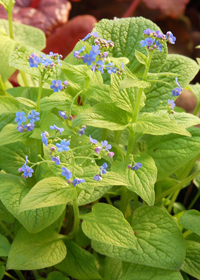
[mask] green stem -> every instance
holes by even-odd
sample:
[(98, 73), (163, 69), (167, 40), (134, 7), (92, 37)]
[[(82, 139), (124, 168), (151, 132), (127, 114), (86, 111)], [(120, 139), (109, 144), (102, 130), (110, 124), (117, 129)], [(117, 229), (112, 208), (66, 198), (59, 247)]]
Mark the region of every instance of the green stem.
[(74, 223), (72, 233), (69, 235), (72, 236), (72, 237), (75, 241), (78, 233), (79, 225), (79, 210), (78, 206), (77, 197), (73, 200), (74, 217)]
[(197, 172), (196, 172), (191, 175), (185, 179), (181, 181), (181, 182), (174, 186), (170, 188), (161, 194), (156, 197), (155, 202), (156, 203), (161, 200), (161, 199), (174, 192), (181, 189), (182, 187), (192, 180), (199, 175), (200, 175), (200, 171), (199, 171)]
[(193, 115), (197, 115), (200, 108), (200, 102), (198, 103), (197, 104), (193, 113)]
[(133, 132), (132, 127), (129, 127), (129, 138), (127, 150), (126, 157), (126, 159), (127, 161), (129, 156), (132, 152), (134, 140), (134, 130)]
[(23, 71), (19, 71), (21, 75), (21, 77), (23, 81), (25, 87), (29, 87), (29, 84), (26, 77), (24, 72)]
[(109, 203), (107, 204), (113, 205), (111, 200), (110, 199), (109, 195), (107, 193), (103, 195), (105, 196), (103, 197), (105, 197), (107, 202)]
[(34, 274), (36, 280), (40, 278), (40, 276), (37, 271), (38, 270), (33, 270), (33, 274)]
[(19, 280), (17, 279), (7, 272), (6, 272), (3, 274), (10, 278), (14, 280)]
[(71, 116), (72, 107), (76, 98), (84, 91), (82, 90), (76, 94), (73, 99), (71, 104), (69, 112), (69, 116)]
[(189, 230), (185, 231), (183, 234), (184, 238), (185, 238), (193, 232)]
[(8, 16), (9, 30), (9, 35), (11, 39), (14, 39), (13, 31), (13, 27), (12, 14), (13, 5), (12, 0), (9, 0), (8, 10), (7, 13), (8, 11)]
[(190, 204), (188, 208), (188, 210), (190, 210), (196, 202), (200, 196), (200, 190), (199, 188), (198, 192)]
[(101, 140), (104, 141), (106, 139), (107, 129), (103, 128), (102, 133)]
[(168, 207), (168, 212), (171, 213), (173, 206), (173, 205), (177, 198), (180, 191), (181, 190), (177, 190), (173, 195), (173, 196)]
[(10, 231), (4, 224), (0, 219), (0, 225), (9, 236), (14, 240), (15, 237), (14, 236)]
[(135, 211), (138, 207), (139, 209), (139, 204), (138, 195), (135, 193), (133, 193), (134, 205), (134, 209)]
[(36, 109), (39, 113), (40, 101), (42, 92), (43, 80), (43, 76), (40, 76), (39, 81), (39, 87), (38, 96)]
[(18, 276), (20, 279), (21, 280), (26, 280), (24, 276), (21, 271), (17, 270), (15, 270), (15, 272)]
[(121, 131), (117, 131), (115, 139), (115, 143), (118, 144), (119, 144), (119, 140), (122, 133), (122, 129)]

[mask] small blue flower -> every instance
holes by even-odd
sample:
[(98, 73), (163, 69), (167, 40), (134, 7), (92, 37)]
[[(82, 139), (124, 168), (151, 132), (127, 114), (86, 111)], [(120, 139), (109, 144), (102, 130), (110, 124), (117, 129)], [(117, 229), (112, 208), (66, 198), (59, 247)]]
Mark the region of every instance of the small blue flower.
[(32, 177), (32, 173), (35, 171), (33, 169), (26, 165), (21, 168), (22, 172), (24, 172), (23, 175), (25, 178), (30, 177)]
[(73, 186), (74, 187), (79, 184), (82, 183), (86, 182), (85, 181), (84, 179), (75, 178), (72, 182)]
[(61, 140), (60, 144), (58, 143), (56, 143), (57, 149), (59, 152), (62, 152), (63, 150), (67, 152), (69, 149), (70, 141), (65, 142), (67, 141), (65, 140)]
[(86, 126), (84, 124), (83, 126), (79, 131), (78, 133), (79, 135), (80, 136), (84, 134), (85, 134), (85, 132)]
[(62, 90), (63, 87), (62, 84), (61, 80), (56, 80), (58, 81), (54, 80), (52, 81), (52, 85), (49, 87), (55, 91), (53, 92), (59, 92), (57, 91)]
[(162, 48), (163, 46), (157, 39), (156, 44), (156, 45), (159, 51), (162, 52)]
[(95, 38), (96, 38), (100, 37), (98, 33), (96, 32), (92, 32), (91, 35)]
[(142, 32), (146, 35), (150, 36), (152, 32), (153, 33), (155, 31), (151, 30), (149, 28), (145, 30)]
[(102, 177), (101, 176), (97, 174), (98, 175), (96, 175), (92, 178), (96, 181), (98, 181), (102, 180)]
[(53, 61), (48, 58), (46, 58), (46, 56), (44, 54), (40, 56), (42, 57), (42, 58), (40, 63), (45, 66), (47, 67), (47, 66), (51, 65), (52, 62)]
[(37, 69), (39, 62), (40, 64), (41, 58), (39, 56), (33, 53), (29, 56), (29, 58), (28, 62), (29, 60), (29, 66), (32, 67), (36, 67)]
[(100, 65), (99, 66), (101, 67), (98, 68), (98, 72), (99, 70), (103, 75), (104, 71), (104, 61), (99, 60), (98, 62), (97, 60), (96, 66)]
[(34, 129), (35, 125), (34, 123), (29, 123), (24, 125), (24, 129), (27, 129), (25, 130), (30, 131)]
[(66, 180), (70, 180), (68, 179), (72, 178), (72, 174), (67, 168), (63, 167), (61, 168), (63, 171), (61, 173), (62, 176), (66, 177)]
[(171, 109), (173, 110), (176, 105), (175, 104), (174, 100), (168, 100), (168, 104), (169, 104)]
[(27, 122), (26, 121), (25, 113), (23, 112), (17, 112), (16, 115), (15, 122), (18, 122), (18, 126), (21, 126), (23, 122)]
[(85, 41), (91, 37), (91, 33), (89, 33), (81, 40), (84, 41)]
[(25, 161), (24, 165), (27, 165), (28, 161), (28, 157), (29, 156), (25, 155)]
[(24, 128), (22, 127), (24, 126), (20, 125), (17, 127), (17, 130), (21, 133), (22, 133)]
[(172, 44), (175, 44), (176, 39), (175, 35), (174, 37), (171, 31), (169, 31), (166, 33), (168, 41)]
[(95, 150), (96, 153), (99, 154), (100, 154), (101, 148), (102, 147), (96, 147)]
[(97, 45), (93, 45), (91, 46), (92, 52), (93, 53), (95, 57), (99, 54), (100, 54), (99, 46)]
[(41, 133), (42, 141), (43, 142), (46, 147), (48, 143), (48, 138), (46, 138), (50, 135), (49, 134), (46, 130), (44, 133)]
[(63, 56), (59, 55), (58, 54), (58, 58), (57, 62), (60, 67), (62, 67), (62, 65), (60, 61), (60, 58)]
[(58, 132), (60, 132), (60, 136), (64, 130), (64, 128), (60, 128), (55, 125), (54, 125), (49, 127), (51, 128), (49, 129), (54, 130), (54, 129)]
[(92, 138), (89, 134), (89, 139), (91, 144), (96, 144), (97, 142), (97, 140), (96, 139), (92, 139)]
[(142, 48), (143, 47), (148, 46), (146, 47), (152, 46), (155, 40), (156, 39), (153, 39), (149, 37), (148, 36), (145, 40), (141, 40), (140, 43)]
[(105, 67), (107, 69), (107, 73), (111, 75), (112, 73), (116, 73), (117, 72), (117, 68), (115, 67), (113, 67), (113, 63), (112, 62), (108, 63)]
[(110, 144), (109, 145), (107, 140), (104, 141), (101, 141), (102, 148), (107, 151), (109, 152), (109, 151), (112, 147)]
[(130, 169), (134, 170), (137, 170), (142, 167), (142, 164), (138, 162), (139, 163), (137, 163)]
[(59, 165), (60, 163), (60, 157), (59, 156), (55, 157), (51, 156), (52, 161), (54, 161), (56, 165)]
[(30, 123), (34, 123), (36, 120), (36, 122), (40, 120), (41, 119), (37, 116), (39, 116), (39, 112), (35, 112), (35, 110), (32, 110), (30, 115), (29, 113), (27, 116), (28, 119), (30, 119)]
[(156, 37), (160, 39), (162, 39), (164, 36), (164, 34), (159, 31), (156, 31)]
[(108, 168), (107, 163), (104, 163), (100, 168), (100, 174), (102, 177), (102, 174), (106, 174), (107, 170), (106, 171), (107, 166)]
[(178, 76), (177, 78), (176, 76), (175, 81), (178, 86), (178, 87), (172, 90), (172, 96), (179, 96), (183, 90), (183, 89), (178, 82)]
[(51, 58), (52, 58), (56, 56), (57, 54), (58, 53), (48, 52), (50, 53), (46, 55)]
[(67, 119), (66, 112), (62, 111), (58, 111), (60, 117), (64, 118), (62, 119)]
[(85, 54), (84, 58), (83, 59), (83, 63), (87, 63), (88, 66), (92, 64), (96, 59), (96, 56), (95, 55), (91, 50), (89, 54)]

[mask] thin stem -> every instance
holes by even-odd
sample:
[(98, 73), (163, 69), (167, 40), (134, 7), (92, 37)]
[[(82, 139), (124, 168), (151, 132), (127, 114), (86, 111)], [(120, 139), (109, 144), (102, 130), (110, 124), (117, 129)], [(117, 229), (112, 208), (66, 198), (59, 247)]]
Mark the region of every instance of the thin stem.
[(43, 78), (44, 77), (40, 76), (39, 81), (39, 87), (38, 96), (36, 109), (39, 113), (40, 101), (42, 92), (43, 80), (42, 82)]
[(173, 196), (168, 207), (168, 212), (171, 213), (173, 206), (173, 205), (177, 198), (180, 191), (181, 190), (177, 190), (173, 195)]
[(13, 5), (12, 0), (9, 0), (8, 10), (7, 13), (8, 11), (8, 16), (9, 30), (9, 35), (11, 39), (14, 39), (13, 31), (13, 27), (12, 14)]
[(107, 193), (103, 196), (105, 197), (107, 202), (109, 203), (107, 204), (113, 205), (111, 200), (110, 199), (109, 195)]
[(76, 94), (73, 99), (71, 104), (69, 112), (69, 116), (71, 116), (72, 107), (74, 103), (74, 102), (77, 97), (78, 96), (84, 91), (82, 90)]
[(117, 131), (115, 139), (115, 143), (118, 144), (119, 144), (119, 140), (121, 136), (122, 132), (122, 129), (121, 131)]
[(75, 238), (75, 241), (78, 233), (79, 223), (79, 209), (78, 207), (77, 196), (73, 201), (74, 217), (74, 222), (73, 229), (71, 234), (74, 240)]
[(129, 138), (127, 150), (126, 156), (126, 160), (127, 160), (129, 156), (132, 152), (134, 139), (134, 130), (133, 132), (132, 127), (130, 127), (129, 132)]
[(15, 270), (15, 272), (18, 276), (20, 279), (21, 280), (26, 280), (24, 276), (20, 270)]
[(14, 236), (10, 231), (4, 224), (0, 219), (0, 225), (4, 230), (7, 234), (8, 232), (8, 234), (12, 239), (16, 238)]
[(36, 280), (37, 280), (41, 277), (40, 276), (37, 271), (38, 270), (33, 270), (33, 273)]
[(139, 204), (138, 195), (135, 193), (133, 193), (134, 205), (134, 209), (135, 211), (138, 207), (139, 209)]
[(185, 231), (183, 234), (184, 238), (185, 238), (193, 232), (189, 230)]
[(6, 272), (3, 274), (10, 278), (14, 280), (19, 280), (17, 279), (7, 272)]
[(199, 111), (200, 107), (200, 102), (198, 103), (197, 104), (193, 113), (193, 115), (197, 115)]
[(23, 81), (25, 87), (29, 87), (29, 84), (26, 77), (24, 72), (23, 71), (19, 71), (21, 75), (21, 77)]
[(196, 202), (200, 196), (200, 190), (199, 188), (198, 192), (190, 204), (188, 208), (188, 210), (190, 210)]

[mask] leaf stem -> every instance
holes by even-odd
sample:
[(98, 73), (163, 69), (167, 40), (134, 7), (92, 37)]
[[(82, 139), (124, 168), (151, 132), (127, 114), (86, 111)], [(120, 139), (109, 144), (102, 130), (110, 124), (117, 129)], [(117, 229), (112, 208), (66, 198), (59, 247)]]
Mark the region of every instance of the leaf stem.
[(14, 39), (13, 31), (13, 27), (12, 14), (13, 5), (12, 0), (9, 0), (8, 11), (7, 9), (8, 16), (9, 30), (9, 35), (11, 39)]
[(71, 116), (71, 113), (74, 102), (78, 95), (79, 96), (83, 91), (82, 89), (81, 91), (77, 93), (74, 97), (70, 106), (69, 112), (69, 116)]
[(190, 204), (188, 208), (188, 210), (190, 210), (196, 202), (200, 196), (200, 190), (199, 188), (198, 192)]
[(6, 272), (3, 274), (10, 278), (14, 280), (19, 280), (17, 279), (7, 272)]
[(26, 280), (24, 276), (20, 270), (15, 270), (15, 272), (18, 276), (20, 279), (21, 280)]
[(104, 197), (105, 197), (107, 202), (109, 203), (107, 204), (113, 205), (111, 200), (110, 199), (109, 195), (106, 193), (105, 192)]
[(168, 212), (171, 213), (173, 206), (173, 205), (176, 200), (181, 189), (178, 190), (174, 193), (172, 198), (168, 207)]
[(0, 219), (0, 225), (4, 230), (12, 239), (13, 241), (15, 237), (14, 236), (10, 231), (4, 224)]
[(38, 96), (36, 109), (39, 113), (40, 102), (42, 90), (43, 82), (43, 76), (40, 76), (39, 81), (39, 87)]
[(126, 157), (126, 159), (127, 161), (129, 156), (132, 152), (134, 140), (134, 132), (132, 128), (133, 127), (129, 127), (129, 138), (127, 150)]
[(26, 77), (24, 71), (20, 71), (22, 70), (18, 71), (20, 72), (21, 76), (22, 79), (25, 87), (29, 87), (29, 85)]

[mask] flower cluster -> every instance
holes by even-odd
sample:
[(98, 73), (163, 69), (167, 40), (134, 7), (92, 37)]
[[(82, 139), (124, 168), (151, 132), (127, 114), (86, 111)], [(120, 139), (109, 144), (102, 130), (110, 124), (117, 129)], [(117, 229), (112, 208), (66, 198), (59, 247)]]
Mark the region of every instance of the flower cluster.
[(93, 72), (98, 71), (99, 71), (103, 74), (105, 69), (106, 70), (108, 74), (116, 73), (120, 75), (121, 75), (124, 69), (124, 65), (122, 62), (121, 68), (114, 67), (113, 63), (111, 61), (107, 64), (105, 64), (109, 53), (108, 52), (109, 48), (113, 48), (114, 47), (114, 43), (110, 40), (101, 39), (97, 32), (93, 32), (86, 35), (87, 36), (81, 40), (85, 41), (91, 38), (94, 40), (94, 45), (91, 46), (91, 48), (90, 52), (83, 55), (82, 54), (85, 50), (86, 45), (85, 45), (79, 50), (74, 52), (73, 56), (78, 60), (82, 59), (83, 63), (86, 63), (89, 67), (90, 65)]
[(51, 126), (50, 127), (51, 130), (56, 130), (56, 132), (60, 132), (60, 135), (62, 135), (62, 133), (64, 130), (64, 128), (60, 128), (55, 125)]
[[(71, 183), (70, 179), (72, 178), (72, 173), (65, 167), (60, 168), (62, 169), (61, 175), (65, 177), (68, 183)], [(82, 183), (86, 182), (85, 181), (84, 179), (75, 178), (72, 182), (73, 186), (74, 187), (79, 184)]]
[[(101, 141), (101, 147), (97, 146), (95, 149), (95, 152), (98, 154), (100, 154), (100, 152), (102, 149), (107, 152), (108, 152), (108, 155), (111, 159), (114, 155), (114, 152), (111, 152), (110, 150), (112, 147), (110, 144), (109, 145), (107, 140), (104, 141)], [(98, 141), (96, 140), (91, 138), (91, 136), (89, 136), (90, 140), (91, 143), (95, 144), (98, 142), (94, 143), (94, 141)]]
[(128, 169), (129, 168), (135, 171), (136, 170), (137, 170), (142, 167), (142, 164), (138, 162), (137, 164), (136, 162), (135, 166), (134, 164), (132, 168), (131, 165), (128, 165)]
[(105, 174), (106, 174), (107, 170), (106, 170), (108, 166), (107, 167), (107, 163), (104, 163), (100, 168), (100, 174), (101, 175), (97, 174), (92, 178), (96, 181), (102, 180), (102, 175)]
[(68, 86), (69, 84), (66, 79), (63, 83), (61, 80), (52, 80), (51, 83), (52, 81), (52, 85), (49, 87), (54, 90), (54, 92), (62, 91), (63, 90), (67, 88), (67, 84)]
[(62, 55), (60, 55), (57, 53), (50, 52), (47, 56), (44, 54), (40, 55), (40, 56), (34, 53), (31, 54), (28, 59), (29, 65), (30, 67), (34, 67), (37, 68), (39, 66), (43, 66), (47, 69), (51, 69), (53, 67), (57, 64), (61, 67), (60, 59), (62, 58)]
[(155, 31), (148, 28), (149, 29), (144, 30), (143, 34), (144, 32), (145, 39), (140, 41), (141, 47), (145, 47), (148, 49), (146, 50), (152, 51), (156, 49), (158, 49), (161, 53), (163, 45), (164, 42), (168, 42), (172, 44), (175, 44), (176, 38), (177, 37), (173, 36), (172, 32), (168, 31), (166, 34), (166, 35), (159, 31)]
[[(39, 116), (39, 112), (35, 112), (35, 110), (32, 110), (30, 114), (26, 115), (28, 116), (26, 117), (24, 112), (17, 112), (16, 115), (15, 122), (19, 123), (17, 129), (20, 133), (24, 131), (29, 131), (33, 130), (35, 126), (35, 122), (39, 121), (40, 120)], [(23, 126), (23, 122), (24, 124), (27, 120), (27, 119), (31, 122), (29, 123), (28, 123)]]
[(28, 161), (28, 157), (29, 156), (25, 155), (25, 161), (24, 165), (20, 168), (18, 170), (19, 172), (23, 172), (22, 176), (25, 178), (32, 177), (32, 174), (34, 171), (32, 168), (27, 165)]

